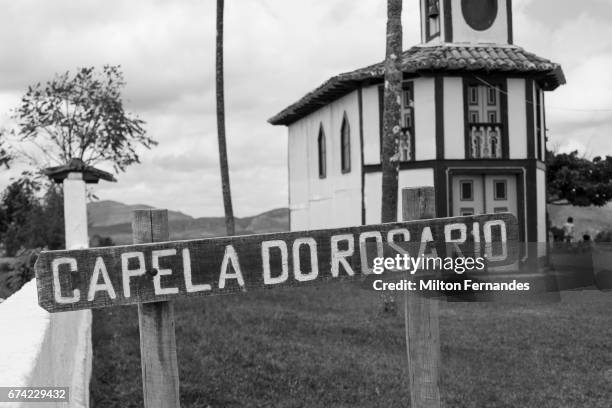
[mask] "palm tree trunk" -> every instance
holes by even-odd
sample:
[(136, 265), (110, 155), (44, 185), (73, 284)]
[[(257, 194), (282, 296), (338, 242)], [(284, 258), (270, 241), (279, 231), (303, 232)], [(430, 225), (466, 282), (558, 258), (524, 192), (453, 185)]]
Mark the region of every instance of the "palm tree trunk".
[(402, 6), (402, 0), (387, 0), (388, 13), (386, 45), (383, 122), (382, 173), (382, 222), (397, 222), (398, 202), (398, 176), (399, 166), (398, 147), (401, 128), (401, 90), (402, 74), (399, 68), (399, 63), (402, 51), (402, 26), (401, 22)]
[(227, 236), (235, 235), (235, 227), (231, 195), (227, 153), (225, 125), (224, 84), (223, 45), (224, 0), (217, 0), (217, 15), (216, 26), (217, 30), (216, 43), (216, 92), (218, 140), (222, 188), (226, 228)]
[[(402, 74), (399, 68), (399, 61), (402, 51), (402, 26), (401, 22), (402, 6), (402, 0), (387, 0), (388, 16), (387, 27), (383, 114), (382, 169), (382, 212), (381, 217), (383, 223), (396, 222), (398, 210), (398, 181), (399, 163), (398, 150), (401, 122), (401, 90)], [(383, 312), (387, 313), (396, 314), (397, 310), (395, 299), (392, 295), (383, 292), (381, 296), (383, 305)]]

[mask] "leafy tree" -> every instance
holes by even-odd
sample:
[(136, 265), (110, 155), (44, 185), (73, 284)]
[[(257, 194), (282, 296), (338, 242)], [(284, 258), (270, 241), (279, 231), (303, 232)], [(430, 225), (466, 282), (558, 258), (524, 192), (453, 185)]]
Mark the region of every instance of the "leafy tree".
[[(121, 93), (125, 83), (120, 67), (106, 65), (100, 73), (92, 67), (80, 68), (73, 76), (68, 72), (57, 76), (51, 81), (29, 87), (13, 117), (17, 124), (16, 135), (39, 150), (37, 153), (24, 153), (34, 164), (45, 165), (56, 164), (61, 165), (66, 164), (73, 158), (81, 159), (85, 164), (92, 165), (102, 162), (111, 162), (116, 172), (125, 170), (127, 166), (140, 161), (136, 149), (139, 144), (149, 149), (158, 143), (146, 135), (143, 121), (124, 110)], [(38, 155), (43, 155), (45, 163), (41, 163)]]
[(20, 248), (29, 246), (32, 237), (31, 230), (33, 216), (37, 221), (40, 217), (36, 213), (41, 209), (35, 194), (37, 190), (36, 186), (31, 183), (26, 179), (21, 179), (10, 184), (4, 192), (2, 196), (2, 210), (3, 216), (0, 225), (0, 236), (4, 244), (7, 255), (11, 256), (15, 255)]
[(398, 150), (399, 138), (401, 130), (401, 113), (400, 109), (402, 72), (399, 68), (399, 63), (402, 51), (402, 26), (401, 22), (402, 6), (402, 0), (387, 0), (387, 26), (385, 72), (385, 81), (383, 119), (382, 164), (382, 222), (397, 222), (398, 196), (398, 175), (399, 169)]
[(6, 284), (7, 288), (12, 293), (16, 292), (27, 282), (34, 278), (35, 274), (34, 266), (40, 252), (40, 249), (29, 249), (31, 250), (26, 250), (20, 253), (10, 272), (8, 274)]
[(9, 165), (13, 158), (11, 153), (6, 145), (6, 143), (4, 139), (5, 137), (5, 132), (3, 131), (1, 132), (0, 133), (0, 167), (3, 166), (7, 168), (9, 167)]
[(50, 185), (42, 198), (38, 199), (38, 192), (41, 187), (27, 179), (21, 179), (11, 184), (4, 192), (0, 204), (2, 216), (0, 224), (0, 240), (4, 244), (7, 255), (13, 256), (19, 252), (21, 248), (30, 248), (45, 247), (52, 250), (64, 248), (63, 201), (61, 190), (57, 185)]
[(44, 231), (41, 233), (44, 237), (44, 246), (51, 250), (56, 250), (63, 249), (65, 245), (64, 204), (62, 187), (53, 183), (48, 188), (43, 198), (43, 204), (42, 213), (43, 219), (40, 224), (44, 226)]
[(596, 157), (591, 160), (584, 157), (579, 156), (577, 150), (568, 154), (556, 154), (548, 151), (547, 158), (547, 192), (549, 204), (583, 206), (603, 206), (612, 200), (612, 157), (608, 156), (604, 158)]

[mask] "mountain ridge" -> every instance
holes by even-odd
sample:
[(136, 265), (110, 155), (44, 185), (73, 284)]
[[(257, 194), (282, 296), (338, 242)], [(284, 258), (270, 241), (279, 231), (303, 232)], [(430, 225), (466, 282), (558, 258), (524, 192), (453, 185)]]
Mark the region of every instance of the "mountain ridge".
[[(95, 201), (88, 204), (88, 215), (90, 236), (110, 237), (116, 245), (132, 244), (131, 219), (133, 210), (140, 209), (150, 209), (154, 207), (144, 204), (138, 204), (130, 205), (111, 200)], [(174, 240), (204, 238), (226, 235), (224, 217), (200, 217), (196, 218), (178, 211), (168, 210), (168, 216), (170, 239)], [(240, 235), (289, 231), (289, 212), (287, 208), (278, 208), (252, 216), (239, 218), (235, 216), (236, 234)]]
[[(110, 237), (115, 244), (132, 244), (131, 225), (131, 214), (134, 209), (149, 209), (154, 207), (144, 204), (127, 205), (116, 201), (106, 200), (88, 203), (88, 215), (90, 236)], [(602, 207), (548, 206), (551, 224), (560, 227), (570, 215), (575, 219), (577, 237), (587, 233), (595, 236), (598, 231), (607, 230), (612, 230), (612, 204)], [(226, 235), (224, 217), (200, 217), (196, 218), (178, 211), (168, 211), (170, 239), (189, 239), (213, 237)], [(278, 208), (249, 217), (235, 218), (237, 235), (278, 232), (289, 231), (289, 212), (287, 208)]]
[[(131, 222), (132, 211), (139, 209), (151, 209), (155, 207), (144, 204), (135, 204), (131, 205), (111, 200), (103, 200), (87, 203), (88, 219), (88, 224), (92, 227), (101, 227), (121, 224)], [(193, 219), (194, 217), (181, 212), (169, 210), (168, 215), (169, 221), (185, 219)]]

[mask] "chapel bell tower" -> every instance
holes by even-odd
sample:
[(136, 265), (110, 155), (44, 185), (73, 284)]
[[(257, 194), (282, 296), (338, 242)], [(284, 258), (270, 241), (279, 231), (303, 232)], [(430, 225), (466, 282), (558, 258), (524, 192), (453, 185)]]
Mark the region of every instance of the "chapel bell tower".
[(469, 43), (474, 44), (478, 43), (499, 44), (513, 44), (512, 15), (512, 0), (420, 0), (421, 10), (421, 36), (423, 44), (434, 45), (445, 43)]

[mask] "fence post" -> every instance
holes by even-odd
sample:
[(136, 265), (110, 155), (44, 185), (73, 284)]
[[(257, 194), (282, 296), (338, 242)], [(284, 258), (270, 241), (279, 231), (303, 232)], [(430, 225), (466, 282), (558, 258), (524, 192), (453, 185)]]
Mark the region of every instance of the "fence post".
[[(405, 321), (411, 403), (410, 408), (440, 408), (439, 376), (440, 360), (439, 320), (439, 301), (435, 299), (428, 299), (416, 293), (405, 291)], [(404, 221), (436, 218), (435, 203), (435, 191), (433, 187), (402, 189), (403, 217)]]
[[(172, 301), (138, 304), (142, 377), (144, 401), (145, 408), (176, 408), (180, 407), (179, 390), (179, 381), (174, 322), (174, 314)], [(134, 244), (168, 241), (169, 237), (167, 210), (136, 210), (133, 214), (133, 222), (132, 227)], [(157, 273), (153, 269), (152, 273)]]

